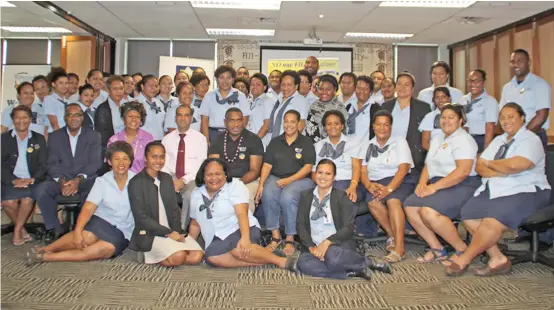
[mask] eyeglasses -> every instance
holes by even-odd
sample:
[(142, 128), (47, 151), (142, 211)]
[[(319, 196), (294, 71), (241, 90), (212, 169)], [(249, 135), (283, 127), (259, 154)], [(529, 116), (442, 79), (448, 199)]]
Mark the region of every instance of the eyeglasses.
[(67, 114), (67, 117), (69, 118), (78, 117), (76, 118), (83, 117), (84, 114), (82, 113), (71, 113)]

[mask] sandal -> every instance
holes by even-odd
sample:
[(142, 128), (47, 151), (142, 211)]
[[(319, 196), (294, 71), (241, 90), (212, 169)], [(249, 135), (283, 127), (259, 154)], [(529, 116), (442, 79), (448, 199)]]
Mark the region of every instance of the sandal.
[(20, 246), (24, 244), (26, 243), (24, 242), (26, 242), (24, 238), (21, 238), (23, 239), (19, 239), (17, 242), (15, 239), (12, 239), (12, 245), (16, 246)]
[(25, 243), (34, 241), (34, 239), (30, 234), (26, 233), (23, 235), (23, 239)]
[(40, 263), (44, 261), (44, 254), (40, 254), (35, 251), (31, 250), (32, 251), (27, 252), (26, 256), (27, 258), (27, 265), (29, 266), (35, 263)]
[[(271, 252), (273, 252), (281, 245), (282, 239), (283, 238), (276, 238), (272, 237), (270, 243), (264, 248)], [(275, 245), (272, 244), (275, 243)]]
[(405, 257), (406, 256), (402, 256), (395, 251), (393, 250), (391, 250), (387, 255), (383, 257), (383, 260), (389, 263), (397, 263), (402, 261)]
[[(293, 241), (285, 240), (285, 246), (283, 249), (283, 253), (288, 256), (289, 256), (293, 255), (296, 250), (295, 242)], [(292, 246), (292, 251), (290, 250), (291, 248)], [(287, 245), (291, 245), (288, 247), (287, 246)], [(287, 251), (287, 247), (288, 249)]]
[(389, 237), (386, 242), (386, 248), (385, 246), (386, 251), (390, 252), (394, 250), (395, 248), (394, 237)]
[(459, 252), (457, 251), (453, 253), (449, 255), (449, 256), (446, 260), (442, 261), (442, 264), (447, 267), (448, 267), (454, 263), (455, 263), (452, 259), (453, 256), (457, 256), (457, 257), (461, 256), (464, 252), (465, 251), (461, 251)]
[(438, 261), (443, 261), (447, 259), (448, 258), (448, 254), (445, 248), (441, 249), (432, 249), (427, 253), (431, 252), (434, 256), (430, 259), (425, 260), (425, 255), (417, 258), (417, 262), (421, 264), (424, 263), (430, 263)]

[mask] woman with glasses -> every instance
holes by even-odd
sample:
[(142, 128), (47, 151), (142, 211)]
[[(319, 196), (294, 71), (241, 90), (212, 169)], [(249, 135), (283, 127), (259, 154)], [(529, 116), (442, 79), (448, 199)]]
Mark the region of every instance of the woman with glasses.
[(504, 133), (494, 139), (481, 155), (477, 162), (476, 171), (483, 177), (482, 183), (473, 196), (463, 207), (461, 211), (461, 216), (464, 225), (473, 236), (472, 241), (464, 253), (452, 259), (452, 263), (446, 270), (447, 275), (458, 276), (464, 273), (473, 259), (482, 253), (486, 251), (489, 257), (487, 266), (476, 269), (472, 272), (478, 276), (489, 276), (508, 273), (511, 269), (511, 262), (499, 249), (497, 244), (505, 231), (509, 229), (516, 229), (524, 219), (548, 204), (551, 192), (551, 188), (545, 174), (545, 155), (540, 137), (525, 127), (525, 112), (517, 103), (506, 103), (500, 112), (499, 121)]
[(347, 123), (348, 135), (350, 137), (357, 137), (363, 141), (367, 141), (375, 136), (371, 125), (371, 121), (376, 112), (380, 109), (380, 105), (370, 100), (374, 84), (372, 79), (368, 76), (362, 75), (357, 78), (355, 92), (357, 100), (356, 103), (345, 105), (348, 113)]

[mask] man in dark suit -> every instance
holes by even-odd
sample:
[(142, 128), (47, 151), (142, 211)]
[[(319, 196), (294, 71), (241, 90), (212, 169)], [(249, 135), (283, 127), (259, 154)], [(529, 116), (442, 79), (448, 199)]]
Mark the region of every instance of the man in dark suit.
[(57, 218), (57, 196), (79, 196), (82, 205), (86, 199), (97, 175), (102, 166), (102, 152), (100, 134), (86, 127), (82, 127), (84, 114), (79, 104), (69, 104), (65, 110), (66, 127), (61, 128), (50, 134), (48, 142), (48, 157), (47, 166), (49, 179), (35, 187), (35, 196), (44, 219), (45, 226), (55, 237), (64, 232)]

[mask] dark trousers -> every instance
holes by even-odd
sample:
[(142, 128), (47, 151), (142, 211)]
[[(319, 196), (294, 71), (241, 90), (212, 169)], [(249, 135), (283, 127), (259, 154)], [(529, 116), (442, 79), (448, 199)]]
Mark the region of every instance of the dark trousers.
[[(363, 235), (367, 237), (373, 237), (377, 234), (378, 226), (377, 222), (374, 219), (369, 211), (366, 201), (367, 190), (360, 183), (357, 188), (357, 200), (354, 204), (356, 208), (356, 215), (355, 222), (356, 232)], [(337, 188), (342, 190), (346, 190), (350, 185), (350, 181), (346, 180), (342, 180), (340, 181), (334, 181), (333, 186)]]
[(349, 244), (345, 244), (341, 245), (331, 245), (328, 249), (324, 257), (324, 261), (320, 260), (308, 252), (303, 252), (299, 257), (297, 264), (297, 268), (301, 273), (316, 277), (332, 278), (337, 279), (347, 279), (347, 272), (357, 271), (366, 267), (370, 264), (369, 259), (357, 253), (353, 247)]
[[(63, 232), (57, 216), (57, 202), (56, 197), (61, 194), (61, 189), (59, 183), (53, 180), (46, 180), (38, 185), (35, 189), (34, 194), (44, 220), (45, 228), (48, 230), (54, 229), (58, 232)], [(90, 179), (86, 178), (80, 184), (77, 194), (81, 201), (81, 206), (85, 201), (93, 185), (94, 185), (95, 178)]]

